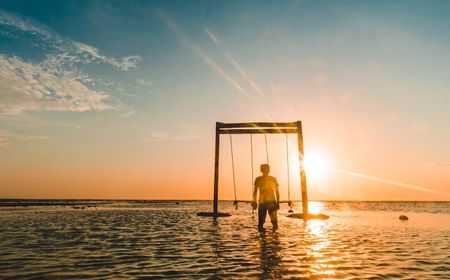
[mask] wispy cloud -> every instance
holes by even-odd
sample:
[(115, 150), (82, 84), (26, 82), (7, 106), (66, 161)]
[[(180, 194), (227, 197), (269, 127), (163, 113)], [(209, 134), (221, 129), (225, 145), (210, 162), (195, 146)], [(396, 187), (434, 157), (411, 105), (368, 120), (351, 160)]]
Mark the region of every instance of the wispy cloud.
[(32, 36), (33, 48), (37, 47), (43, 51), (44, 59), (40, 61), (31, 61), (15, 56), (0, 53), (0, 114), (19, 114), (25, 111), (69, 111), (78, 112), (111, 109), (113, 102), (111, 97), (97, 88), (99, 84), (107, 87), (106, 83), (102, 83), (100, 79), (95, 78), (85, 71), (83, 65), (94, 63), (101, 63), (109, 65), (120, 71), (127, 71), (136, 67), (142, 59), (139, 55), (127, 56), (119, 59), (102, 54), (98, 48), (64, 37), (58, 34), (47, 27), (29, 18), (7, 12), (0, 9), (0, 27), (3, 31), (3, 35), (14, 37)]
[(186, 46), (188, 48), (195, 54), (209, 67), (217, 74), (221, 77), (233, 88), (240, 93), (246, 93), (240, 84), (234, 79), (217, 63), (209, 56), (206, 53), (201, 47), (189, 40), (185, 34), (181, 30), (179, 26), (169, 17), (161, 11), (157, 11), (159, 16), (173, 33), (176, 34), (182, 45)]
[(29, 18), (21, 17), (17, 15), (9, 13), (5, 11), (0, 9), (0, 24), (6, 27), (10, 27), (24, 32), (28, 32), (49, 41), (55, 41), (57, 42), (62, 40), (59, 38), (45, 26)]
[(99, 61), (111, 65), (119, 70), (128, 71), (129, 69), (136, 68), (138, 63), (142, 60), (141, 56), (137, 55), (129, 56), (121, 58), (123, 59), (118, 60), (115, 58), (102, 55), (98, 49), (94, 47), (82, 43), (71, 41), (75, 49), (77, 55), (87, 55), (86, 59), (90, 63), (89, 58), (93, 61)]
[(16, 57), (6, 57), (0, 54), (0, 88), (2, 93), (0, 96), (0, 113), (7, 114), (19, 114), (25, 111), (34, 111), (38, 110), (49, 111), (74, 111), (79, 112), (93, 110), (104, 110), (111, 107), (106, 102), (108, 97), (106, 94), (90, 89), (79, 81), (71, 77), (57, 76), (46, 71), (41, 67), (22, 60)]
[(228, 61), (232, 62), (231, 63), (236, 69), (239, 73), (249, 84), (254, 91), (261, 95), (263, 94), (262, 91), (258, 85), (247, 73), (235, 59), (227, 52), (226, 51), (225, 55)]
[(123, 114), (123, 117), (128, 118), (136, 113), (134, 112), (136, 111), (131, 110), (126, 112)]
[(142, 79), (137, 79), (137, 84), (140, 86), (149, 86), (153, 84), (151, 83), (153, 82)]
[(11, 144), (11, 140), (35, 141), (45, 141), (50, 139), (50, 137), (43, 135), (24, 134), (9, 132), (11, 131), (0, 130), (0, 149), (5, 147)]
[(125, 71), (137, 67), (137, 64), (143, 59), (138, 55), (127, 56), (120, 59), (103, 55), (98, 49), (92, 46), (66, 38), (54, 32), (47, 27), (29, 18), (24, 17), (6, 12), (7, 11), (0, 10), (0, 24), (10, 29), (10, 33), (14, 34), (14, 32), (21, 31), (35, 36), (37, 41), (36, 44), (47, 50), (53, 50), (63, 55), (56, 60), (49, 58), (54, 64), (56, 62), (73, 64), (74, 63), (81, 63), (86, 64), (94, 62), (100, 62), (112, 65), (117, 69)]
[(208, 36), (213, 42), (215, 45), (219, 46), (219, 41), (218, 37), (205, 26), (204, 25), (204, 30)]
[(245, 91), (240, 84), (236, 81), (219, 65), (207, 55), (205, 53), (201, 48), (195, 45), (193, 45), (191, 49), (195, 53), (201, 58), (204, 63), (210, 67), (213, 71), (219, 75), (231, 86), (237, 91), (241, 93), (245, 93)]
[[(241, 76), (250, 86), (254, 91), (260, 95), (264, 94), (259, 86), (250, 76), (243, 68), (237, 60), (226, 50), (223, 50), (224, 54), (227, 60), (231, 63)], [(207, 35), (216, 46), (220, 47), (219, 39), (217, 35), (212, 32), (209, 28), (205, 27), (204, 26), (204, 30)]]

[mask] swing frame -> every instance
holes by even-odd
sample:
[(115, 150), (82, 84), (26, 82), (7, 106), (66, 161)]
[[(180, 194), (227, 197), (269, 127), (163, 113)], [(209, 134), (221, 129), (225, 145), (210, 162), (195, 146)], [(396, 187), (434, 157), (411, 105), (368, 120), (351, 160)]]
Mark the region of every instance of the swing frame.
[(215, 135), (215, 150), (214, 173), (214, 185), (213, 208), (213, 213), (199, 213), (200, 216), (219, 217), (231, 216), (227, 213), (222, 213), (218, 211), (218, 200), (219, 178), (219, 168), (220, 146), (220, 136), (223, 134), (297, 134), (298, 149), (299, 157), (299, 166), (300, 182), (303, 216), (309, 215), (308, 206), (307, 187), (305, 170), (304, 165), (304, 150), (302, 126), (302, 121), (298, 121), (294, 122), (257, 122), (235, 123), (228, 123), (216, 122)]

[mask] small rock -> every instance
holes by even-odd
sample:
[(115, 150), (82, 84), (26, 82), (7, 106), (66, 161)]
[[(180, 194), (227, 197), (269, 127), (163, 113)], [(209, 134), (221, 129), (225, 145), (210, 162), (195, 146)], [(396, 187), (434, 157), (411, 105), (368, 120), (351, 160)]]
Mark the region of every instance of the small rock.
[(405, 221), (410, 219), (405, 215), (400, 215), (399, 218), (400, 220)]

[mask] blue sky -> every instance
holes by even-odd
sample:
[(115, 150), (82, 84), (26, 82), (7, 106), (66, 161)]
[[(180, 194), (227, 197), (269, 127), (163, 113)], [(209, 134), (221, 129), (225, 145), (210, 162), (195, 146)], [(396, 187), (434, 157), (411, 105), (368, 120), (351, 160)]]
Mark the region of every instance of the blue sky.
[[(94, 186), (99, 189), (95, 196), (110, 196), (102, 185), (110, 185), (109, 173), (123, 173), (123, 177), (116, 179), (118, 196), (154, 198), (184, 197), (183, 179), (166, 177), (176, 172), (203, 187), (197, 193), (199, 198), (209, 197), (213, 127), (215, 121), (291, 121), (299, 119), (304, 121), (306, 146), (327, 154), (339, 168), (446, 192), (450, 181), (448, 167), (450, 160), (450, 91), (450, 18), (450, 3), (443, 1), (116, 1), (1, 1), (0, 10), (0, 166), (11, 171), (0, 176), (5, 186), (2, 196), (38, 196), (43, 185), (49, 186), (41, 196), (80, 197), (87, 194), (79, 186)], [(373, 196), (381, 199), (398, 198), (398, 189), (372, 182), (354, 181), (329, 174), (330, 180), (341, 186), (354, 185), (354, 190), (336, 194), (330, 198), (356, 193), (355, 200)], [(143, 189), (157, 177), (155, 185), (168, 185), (167, 191)], [(330, 190), (325, 187), (323, 192), (312, 192), (315, 198), (327, 198)], [(36, 170), (33, 179), (18, 178), (27, 170)], [(55, 187), (67, 181), (77, 181), (63, 190)], [(420, 198), (422, 193), (411, 191), (407, 197), (411, 199)], [(130, 193), (122, 192), (125, 185)], [(134, 175), (137, 180), (126, 180)]]

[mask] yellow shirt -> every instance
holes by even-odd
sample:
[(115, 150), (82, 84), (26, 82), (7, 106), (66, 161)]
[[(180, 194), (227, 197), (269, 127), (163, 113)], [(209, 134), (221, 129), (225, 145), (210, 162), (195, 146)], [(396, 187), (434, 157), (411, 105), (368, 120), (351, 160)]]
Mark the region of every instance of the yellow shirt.
[(259, 204), (273, 202), (277, 202), (276, 198), (275, 193), (279, 185), (275, 177), (269, 176), (260, 176), (255, 179), (255, 188), (259, 189)]

